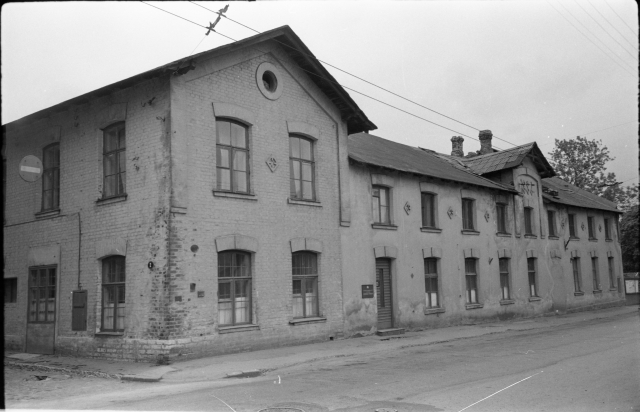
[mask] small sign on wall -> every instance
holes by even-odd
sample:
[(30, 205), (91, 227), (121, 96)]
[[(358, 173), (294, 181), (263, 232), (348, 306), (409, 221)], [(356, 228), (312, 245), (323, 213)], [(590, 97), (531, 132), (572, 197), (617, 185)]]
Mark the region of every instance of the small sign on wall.
[(369, 299), (374, 298), (374, 289), (372, 284), (370, 285), (362, 285), (362, 299)]

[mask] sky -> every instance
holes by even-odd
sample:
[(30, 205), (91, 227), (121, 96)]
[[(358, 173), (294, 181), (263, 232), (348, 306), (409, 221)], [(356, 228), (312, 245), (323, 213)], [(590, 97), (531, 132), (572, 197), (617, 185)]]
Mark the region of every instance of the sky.
[[(465, 152), (479, 150), (478, 130), (491, 129), (495, 148), (504, 149), (536, 140), (545, 156), (553, 149), (555, 139), (571, 139), (579, 135), (602, 141), (615, 159), (607, 165), (625, 185), (638, 183), (638, 8), (634, 0), (517, 0), (509, 1), (359, 1), (171, 2), (56, 2), (4, 3), (1, 14), (2, 92), (2, 125), (85, 93), (179, 59), (233, 42), (215, 32), (206, 37), (204, 28), (218, 16), (214, 12), (229, 4), (227, 17), (260, 32), (288, 24), (317, 58), (396, 94), (401, 98), (331, 67), (325, 66), (378, 128), (370, 133), (404, 144), (450, 153), (452, 136), (463, 135)], [(238, 41), (256, 33), (224, 18), (216, 27), (217, 32)], [(164, 13), (150, 4), (175, 14)]]

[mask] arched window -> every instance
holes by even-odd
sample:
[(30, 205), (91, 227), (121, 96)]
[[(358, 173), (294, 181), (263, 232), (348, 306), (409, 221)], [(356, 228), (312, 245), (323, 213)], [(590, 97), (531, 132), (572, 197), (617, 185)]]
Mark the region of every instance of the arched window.
[(42, 211), (57, 209), (59, 206), (60, 182), (60, 157), (59, 144), (55, 143), (44, 148), (43, 153), (42, 199)]
[(246, 126), (238, 122), (227, 119), (216, 119), (216, 170), (217, 190), (244, 193), (249, 193), (249, 159), (248, 130)]
[(292, 199), (307, 200), (315, 200), (315, 168), (313, 148), (313, 140), (299, 136), (293, 135), (289, 137), (290, 147), (290, 194)]
[(303, 251), (292, 253), (292, 260), (293, 290), (293, 318), (299, 318), (314, 317), (318, 316), (318, 274), (317, 253)]
[(126, 305), (125, 292), (125, 282), (126, 278), (125, 269), (125, 256), (112, 256), (102, 260), (102, 325), (101, 330), (106, 331), (115, 332), (124, 330), (125, 309)]
[(126, 194), (126, 149), (125, 126), (125, 122), (122, 122), (111, 125), (103, 130), (103, 198), (115, 197)]
[(252, 306), (251, 305), (252, 290), (251, 281), (251, 256), (248, 252), (234, 251), (226, 251), (218, 253), (218, 322), (220, 326), (230, 326), (251, 323)]

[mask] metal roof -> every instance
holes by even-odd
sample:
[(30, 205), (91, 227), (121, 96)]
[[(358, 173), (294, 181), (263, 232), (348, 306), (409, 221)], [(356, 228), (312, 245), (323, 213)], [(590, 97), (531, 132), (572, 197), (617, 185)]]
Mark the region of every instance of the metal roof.
[(553, 190), (558, 192), (558, 196), (554, 196), (549, 193), (543, 193), (543, 198), (554, 203), (563, 204), (576, 207), (596, 209), (620, 213), (623, 211), (618, 210), (615, 203), (594, 194), (571, 184), (570, 184), (558, 177), (542, 179), (543, 190)]
[(309, 73), (309, 78), (318, 86), (339, 109), (343, 120), (347, 123), (348, 133), (356, 133), (377, 129), (376, 125), (372, 123), (352, 99), (347, 92), (324, 67), (289, 26), (285, 25), (239, 41), (180, 59), (134, 76), (84, 94), (3, 125), (9, 129), (67, 110), (70, 106), (84, 104), (91, 100), (104, 96), (117, 90), (133, 86), (134, 84), (160, 76), (175, 73), (177, 69), (189, 65), (191, 61), (197, 67), (198, 61), (243, 48), (254, 46), (259, 43), (271, 40), (278, 42), (286, 53), (304, 70)]
[(555, 173), (535, 142), (496, 152), (467, 158), (461, 158), (459, 159), (475, 173), (480, 174), (485, 174), (504, 169), (513, 168), (521, 164), (525, 157), (529, 156), (536, 166), (541, 177), (553, 177)]
[(475, 185), (513, 193), (518, 193), (515, 189), (492, 181), (455, 166), (448, 161), (442, 159), (434, 153), (417, 148), (390, 141), (371, 134), (361, 133), (349, 136), (349, 157), (358, 162), (415, 174)]

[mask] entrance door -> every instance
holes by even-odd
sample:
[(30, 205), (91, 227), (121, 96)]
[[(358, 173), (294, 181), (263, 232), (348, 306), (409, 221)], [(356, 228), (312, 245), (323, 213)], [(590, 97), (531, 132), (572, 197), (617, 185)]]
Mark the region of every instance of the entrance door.
[(378, 322), (377, 326), (378, 330), (388, 329), (393, 327), (392, 312), (392, 297), (391, 282), (390, 261), (387, 259), (376, 259), (376, 284), (377, 300)]
[(29, 269), (29, 289), (27, 323), (26, 348), (26, 353), (50, 354), (54, 354), (55, 332), (56, 290), (56, 267), (35, 267)]

